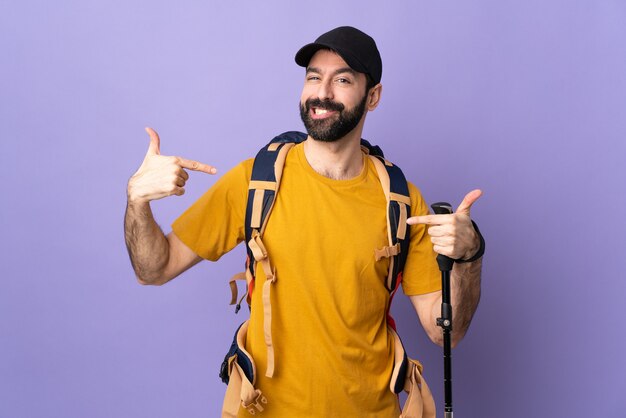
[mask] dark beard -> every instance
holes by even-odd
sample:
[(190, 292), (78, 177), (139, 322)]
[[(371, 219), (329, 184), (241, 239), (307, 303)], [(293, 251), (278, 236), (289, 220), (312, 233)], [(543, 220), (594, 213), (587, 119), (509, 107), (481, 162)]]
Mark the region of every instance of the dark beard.
[[(333, 102), (329, 100), (310, 99), (306, 101), (304, 105), (299, 104), (301, 118), (309, 135), (316, 140), (326, 142), (334, 142), (344, 137), (357, 126), (364, 114), (367, 101), (367, 95), (365, 95), (360, 103), (353, 108), (344, 112), (345, 106), (340, 103)], [(337, 120), (328, 119), (320, 120), (311, 119), (310, 112), (311, 107), (336, 111), (340, 112)]]

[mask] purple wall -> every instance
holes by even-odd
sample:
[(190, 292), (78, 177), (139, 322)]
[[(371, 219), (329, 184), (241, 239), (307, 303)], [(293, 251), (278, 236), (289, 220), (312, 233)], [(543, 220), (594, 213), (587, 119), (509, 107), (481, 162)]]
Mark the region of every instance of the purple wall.
[[(275, 133), (301, 127), (296, 109), (303, 73), (293, 62), (294, 51), (323, 31), (342, 24), (358, 26), (376, 38), (385, 62), (383, 103), (368, 119), (365, 136), (382, 147), (422, 190), (429, 201), (448, 200), (458, 203), (466, 191), (478, 186), (486, 191), (473, 213), (487, 239), (482, 301), (468, 336), (453, 353), (455, 410), (459, 417), (626, 417), (623, 306), (626, 290), (622, 263), (626, 249), (624, 165), (626, 151), (626, 4), (622, 0), (590, 1), (545, 0), (513, 1), (379, 2), (249, 2), (248, 6), (230, 2), (102, 1), (42, 1), (0, 2), (0, 173), (4, 187), (0, 207), (1, 248), (0, 303), (0, 417), (217, 417), (224, 389), (216, 373), (237, 323), (244, 319), (229, 307), (227, 279), (242, 267), (242, 247), (216, 264), (203, 263), (163, 288), (140, 287), (134, 279), (123, 242), (122, 223), (127, 179), (139, 165), (149, 144), (143, 126), (153, 126), (161, 133), (163, 154), (179, 154), (227, 169), (254, 152)], [(405, 297), (398, 297), (394, 309), (405, 343), (426, 365), (426, 375), (442, 410), (441, 349), (427, 342)], [(193, 173), (186, 196), (155, 202), (153, 211), (164, 228), (214, 181), (213, 177)]]

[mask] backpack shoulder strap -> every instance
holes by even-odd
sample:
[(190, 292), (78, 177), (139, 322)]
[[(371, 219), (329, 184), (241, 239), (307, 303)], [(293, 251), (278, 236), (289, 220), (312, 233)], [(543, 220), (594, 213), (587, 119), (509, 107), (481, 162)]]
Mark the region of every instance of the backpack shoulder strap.
[(388, 161), (380, 154), (374, 154), (370, 153), (369, 157), (374, 162), (387, 202), (387, 219), (388, 245), (374, 252), (377, 260), (385, 257), (390, 259), (390, 264), (386, 287), (390, 293), (395, 293), (402, 279), (402, 274), (408, 252), (410, 238), (409, 227), (406, 222), (411, 210), (411, 204), (407, 181), (401, 169)]
[[(306, 140), (306, 134), (295, 131), (289, 131), (274, 137), (268, 144), (258, 151), (254, 161), (248, 188), (248, 195), (244, 226), (247, 255), (245, 272), (237, 274), (230, 279), (230, 286), (232, 295), (231, 306), (236, 304), (235, 313), (239, 312), (243, 299), (247, 296), (247, 302), (250, 303), (250, 296), (254, 287), (254, 281), (256, 274), (256, 265), (255, 261), (257, 257), (262, 258), (265, 249), (259, 238), (263, 233), (277, 193), (287, 152), (295, 144)], [(247, 291), (238, 302), (238, 292), (236, 281), (245, 279), (247, 283)], [(254, 242), (252, 247), (248, 244)], [(253, 237), (258, 238), (253, 241)]]
[(274, 373), (274, 350), (272, 336), (272, 329), (271, 288), (276, 279), (275, 269), (273, 268), (262, 238), (270, 214), (279, 188), (285, 161), (288, 152), (295, 144), (304, 141), (308, 135), (294, 131), (284, 133), (276, 137), (266, 146), (259, 151), (254, 162), (249, 187), (245, 224), (245, 231), (248, 253), (246, 275), (248, 283), (248, 303), (255, 284), (255, 273), (256, 265), (260, 264), (266, 276), (262, 292), (264, 327), (264, 335), (267, 351), (267, 363), (266, 376), (271, 378)]
[[(275, 200), (278, 190), (286, 156), (292, 146), (305, 140), (307, 135), (301, 132), (289, 131), (275, 137), (257, 153), (254, 162), (249, 186), (245, 224), (245, 231), (246, 243), (254, 242), (254, 238), (262, 236)], [(246, 269), (255, 277), (255, 263), (251, 261), (256, 259), (254, 253), (257, 247), (248, 245), (248, 251), (249, 261)], [(258, 249), (264, 253), (264, 248)]]

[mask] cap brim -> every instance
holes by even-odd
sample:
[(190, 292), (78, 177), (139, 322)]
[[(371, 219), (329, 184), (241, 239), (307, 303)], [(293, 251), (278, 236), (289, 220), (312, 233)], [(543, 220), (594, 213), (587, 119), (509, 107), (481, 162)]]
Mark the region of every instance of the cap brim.
[(299, 66), (303, 67), (307, 67), (310, 61), (313, 56), (318, 50), (328, 48), (333, 49), (329, 46), (318, 43), (311, 43), (304, 46), (296, 53), (295, 57), (295, 61)]
[(334, 46), (323, 43), (317, 42), (315, 43), (311, 43), (304, 46), (295, 54), (295, 62), (300, 66), (306, 68), (314, 54), (321, 49), (329, 49), (336, 52), (352, 69), (358, 72), (367, 73), (367, 69), (355, 58), (346, 52), (340, 50)]

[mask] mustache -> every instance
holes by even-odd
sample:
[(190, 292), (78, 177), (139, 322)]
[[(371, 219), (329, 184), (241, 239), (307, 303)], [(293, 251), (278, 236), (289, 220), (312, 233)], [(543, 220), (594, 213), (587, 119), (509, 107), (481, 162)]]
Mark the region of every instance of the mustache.
[(317, 99), (308, 99), (305, 103), (305, 105), (307, 112), (313, 107), (326, 110), (337, 111), (343, 111), (345, 107), (343, 104), (331, 101), (332, 100), (327, 100), (321, 101), (323, 100)]

